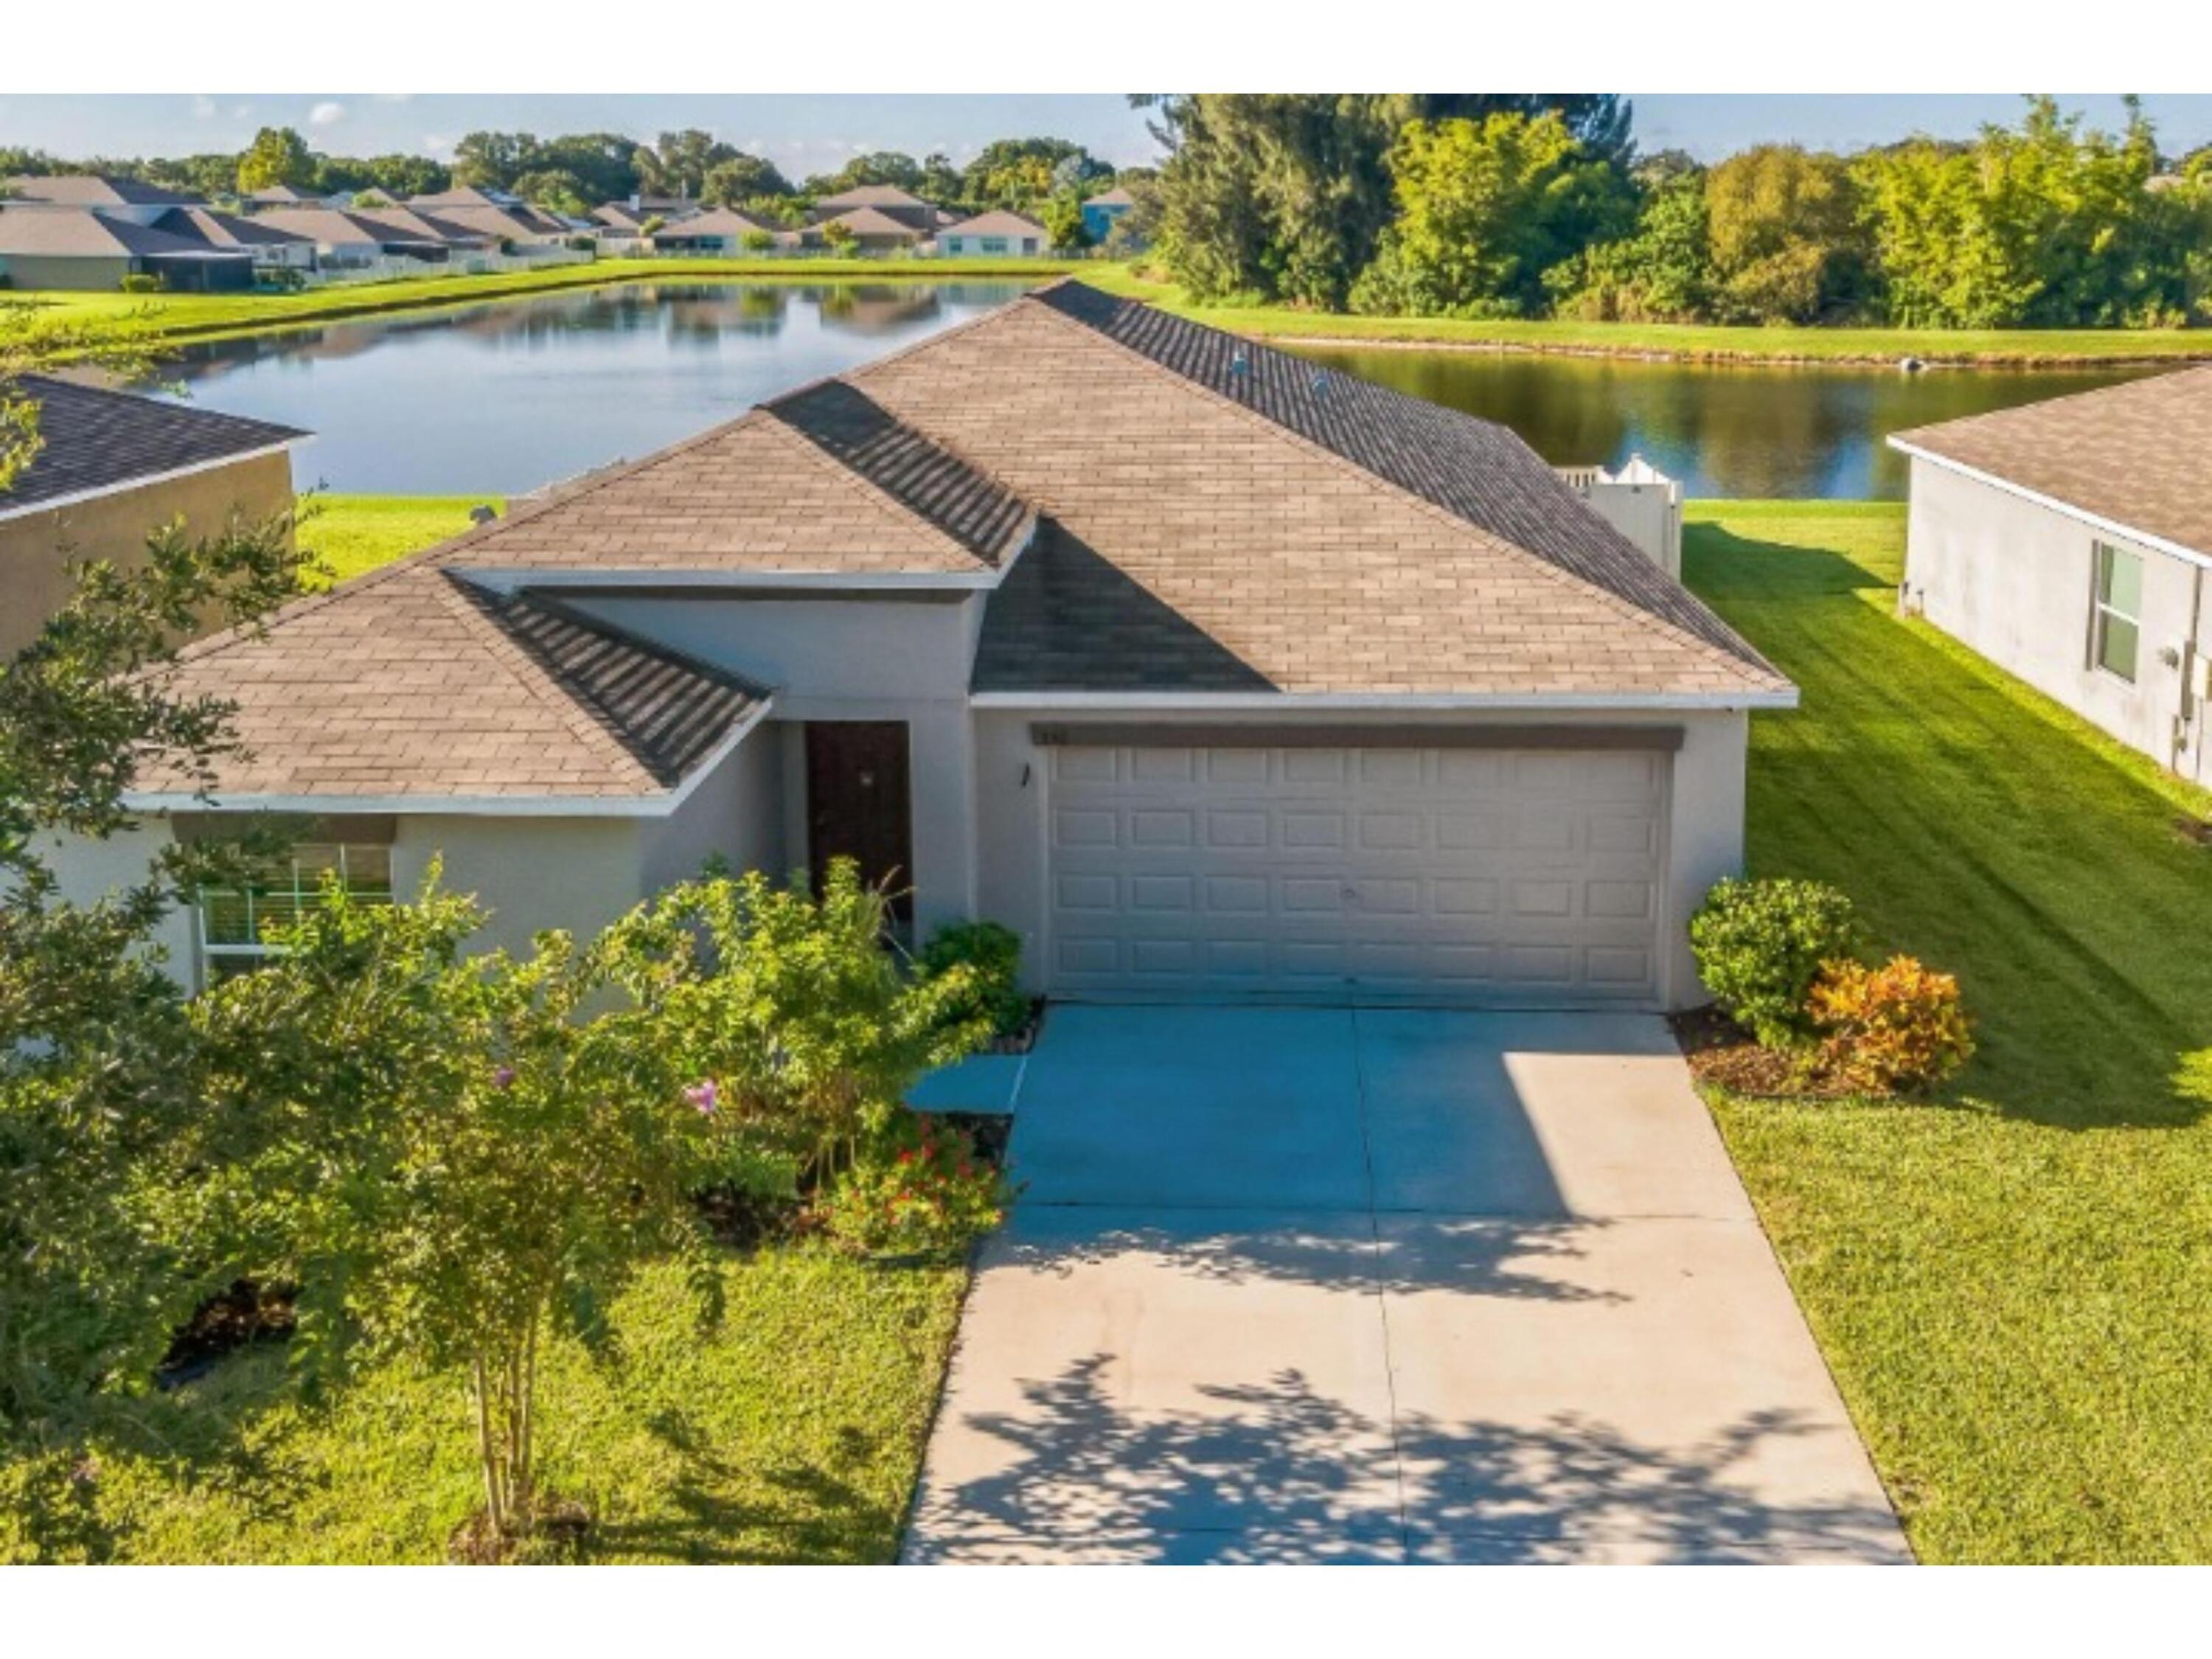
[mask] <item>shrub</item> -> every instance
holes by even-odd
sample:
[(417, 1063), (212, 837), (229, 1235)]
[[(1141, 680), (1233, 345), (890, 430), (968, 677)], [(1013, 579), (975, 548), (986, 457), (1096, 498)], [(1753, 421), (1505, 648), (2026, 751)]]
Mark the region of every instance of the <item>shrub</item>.
[(940, 977), (955, 966), (965, 965), (970, 971), (971, 991), (954, 1013), (956, 1018), (987, 1018), (996, 1035), (1004, 1037), (1021, 1030), (1030, 1018), (1030, 1000), (1018, 985), (1021, 939), (1012, 930), (994, 921), (950, 924), (937, 929), (916, 957), (917, 977), (925, 981)]
[(1931, 972), (1913, 957), (1899, 956), (1875, 969), (1852, 960), (1827, 963), (1808, 997), (1810, 1016), (1826, 1036), (1822, 1056), (1833, 1073), (1856, 1088), (1887, 1095), (1930, 1087), (1954, 1073), (1975, 1050), (1954, 976)]
[(1690, 939), (1699, 975), (1722, 1006), (1764, 1046), (1777, 1048), (1804, 1046), (1815, 1036), (1806, 999), (1824, 964), (1853, 956), (1860, 933), (1849, 896), (1822, 883), (1793, 879), (1741, 880), (1731, 878), (1717, 883), (1690, 923)]
[(979, 1156), (965, 1132), (902, 1109), (824, 1192), (816, 1212), (831, 1238), (860, 1252), (938, 1255), (956, 1253), (1000, 1224), (1011, 1196), (1005, 1176)]
[(119, 291), (127, 294), (157, 294), (164, 291), (165, 285), (160, 276), (144, 272), (131, 272), (120, 279)]

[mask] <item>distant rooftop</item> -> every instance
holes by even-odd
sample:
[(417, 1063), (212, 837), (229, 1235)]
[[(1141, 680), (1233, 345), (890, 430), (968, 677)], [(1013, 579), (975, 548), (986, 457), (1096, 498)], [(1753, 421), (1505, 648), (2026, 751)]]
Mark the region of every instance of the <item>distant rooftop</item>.
[(18, 384), (38, 404), (41, 448), (9, 490), (0, 494), (0, 518), (45, 508), (60, 502), (132, 487), (156, 477), (296, 443), (312, 435), (299, 429), (46, 376), (32, 375)]

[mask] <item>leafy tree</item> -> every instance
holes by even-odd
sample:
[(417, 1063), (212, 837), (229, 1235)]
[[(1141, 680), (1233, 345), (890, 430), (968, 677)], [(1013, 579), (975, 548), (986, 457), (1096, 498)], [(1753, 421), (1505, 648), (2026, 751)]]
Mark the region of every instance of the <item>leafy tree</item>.
[(1847, 163), (1833, 155), (1807, 151), (1799, 146), (1769, 144), (1737, 153), (1715, 167), (1705, 179), (1714, 302), (1720, 321), (1799, 324), (1839, 319), (1860, 306), (1868, 292), (1871, 250), (1858, 222), (1856, 193)]
[(963, 195), (963, 175), (943, 153), (933, 153), (922, 160), (921, 181), (915, 192), (924, 199), (942, 206), (969, 205)]
[(643, 187), (654, 193), (696, 199), (703, 195), (707, 177), (716, 166), (741, 159), (738, 151), (701, 129), (662, 132), (653, 147), (637, 149), (633, 158)]
[(1482, 119), (1414, 120), (1403, 126), (1389, 158), (1401, 210), (1377, 260), (1353, 293), (1354, 304), (1363, 309), (1425, 314), (1526, 314), (1544, 303), (1547, 274), (1608, 229), (1626, 228), (1632, 210), (1629, 188), (1609, 162), (1584, 150), (1557, 113), (1532, 117), (1501, 112)]
[(738, 208), (761, 198), (787, 198), (793, 192), (790, 183), (772, 163), (762, 158), (740, 153), (718, 162), (706, 172), (702, 183), (700, 199), (714, 207)]
[(240, 1243), (264, 1268), (301, 1285), (301, 1329), (311, 1368), (327, 1368), (355, 1354), (403, 1355), (465, 1376), (474, 1414), (489, 1544), (499, 1551), (529, 1532), (541, 1511), (532, 1460), (539, 1343), (548, 1330), (564, 1329), (598, 1346), (610, 1340), (603, 1311), (643, 1261), (673, 1251), (690, 1257), (702, 1316), (720, 1311), (691, 1194), (716, 1182), (757, 1183), (776, 1172), (711, 1081), (684, 1074), (659, 1029), (667, 1000), (690, 963), (676, 942), (636, 917), (581, 947), (558, 931), (540, 934), (527, 956), (461, 954), (483, 915), (471, 902), (427, 890), (413, 904), (362, 905), (333, 887), (276, 938), (283, 952), (262, 971), (216, 986), (194, 1010), (205, 1051), (210, 1115), (233, 1145), (254, 1149), (222, 1181)]
[(304, 139), (294, 129), (265, 127), (259, 130), (248, 149), (238, 162), (236, 178), (238, 189), (244, 194), (285, 185), (301, 191), (313, 187), (319, 166)]
[(449, 187), (453, 179), (448, 168), (426, 156), (396, 153), (375, 157), (319, 156), (315, 188), (321, 194), (376, 191), (398, 199), (440, 191)]
[(1410, 113), (1432, 121), (1455, 118), (1480, 121), (1494, 114), (1517, 114), (1533, 118), (1547, 113), (1557, 114), (1585, 152), (1625, 167), (1632, 154), (1632, 105), (1620, 94), (1458, 94), (1419, 95)]
[(558, 137), (537, 145), (527, 159), (525, 173), (544, 172), (563, 173), (576, 181), (576, 197), (592, 205), (611, 199), (626, 198), (641, 188), (635, 142), (623, 134), (599, 132)]
[(745, 231), (740, 239), (740, 245), (746, 252), (756, 254), (763, 254), (773, 251), (775, 246), (775, 238), (773, 233), (763, 228)]
[(587, 185), (573, 173), (556, 169), (527, 173), (514, 181), (513, 192), (531, 204), (571, 216), (582, 216), (589, 213), (593, 204)]
[(507, 190), (515, 179), (535, 165), (540, 144), (532, 133), (479, 131), (465, 134), (455, 147), (451, 177), (455, 186), (472, 186), (479, 189)]
[(1711, 255), (1703, 169), (1686, 161), (1642, 166), (1635, 173), (1639, 203), (1635, 227), (1630, 236), (1592, 244), (1579, 258), (1556, 267), (1546, 277), (1561, 313), (1596, 320), (1635, 322), (1697, 320), (1708, 313)]
[(1084, 221), (1081, 198), (1070, 192), (1054, 196), (1044, 204), (1041, 217), (1050, 247), (1063, 250), (1079, 250), (1089, 246), (1092, 240)]
[(851, 254), (859, 241), (858, 234), (849, 225), (833, 220), (823, 223), (821, 228), (822, 239), (831, 252), (841, 256)]
[(919, 193), (924, 183), (923, 167), (910, 155), (896, 151), (878, 151), (854, 156), (836, 174), (810, 181), (808, 193), (820, 197), (866, 185), (881, 185)]
[(1019, 211), (1032, 210), (1056, 191), (1077, 191), (1091, 179), (1109, 176), (1112, 170), (1074, 142), (1054, 138), (998, 139), (986, 145), (962, 172), (959, 198), (979, 210), (995, 208)]

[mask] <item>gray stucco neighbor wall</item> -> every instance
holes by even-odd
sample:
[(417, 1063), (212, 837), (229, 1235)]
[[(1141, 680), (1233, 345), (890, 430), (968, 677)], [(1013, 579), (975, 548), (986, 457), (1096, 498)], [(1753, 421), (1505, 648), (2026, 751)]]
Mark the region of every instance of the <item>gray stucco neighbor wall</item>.
[[(2212, 577), (2188, 560), (1917, 456), (1912, 459), (1904, 603), (1942, 629), (2126, 744), (2191, 778), (2212, 781), (2204, 750), (2205, 718), (2184, 719), (2192, 626), (2200, 658), (2212, 644), (2212, 620), (2198, 613), (2198, 585), (2212, 587)], [(2142, 559), (2141, 642), (2133, 684), (2099, 667), (2091, 659), (2095, 545), (2102, 541)]]

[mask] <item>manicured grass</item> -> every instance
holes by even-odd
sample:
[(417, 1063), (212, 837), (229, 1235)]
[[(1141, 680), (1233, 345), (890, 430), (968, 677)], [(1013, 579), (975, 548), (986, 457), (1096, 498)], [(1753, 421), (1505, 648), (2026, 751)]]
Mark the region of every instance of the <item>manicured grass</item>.
[(471, 529), (470, 508), (487, 504), (503, 514), (507, 505), (503, 498), (321, 495), (307, 499), (297, 537), (332, 572), (331, 580), (343, 580)]
[(2203, 330), (1932, 331), (1880, 328), (1747, 327), (1340, 316), (1279, 307), (1200, 307), (1188, 301), (1179, 287), (1127, 262), (1017, 258), (908, 259), (827, 258), (617, 259), (526, 272), (406, 279), (288, 295), (140, 295), (59, 293), (8, 294), (0, 298), (33, 301), (52, 322), (93, 325), (119, 338), (209, 339), (392, 311), (443, 307), (622, 282), (726, 280), (800, 283), (840, 281), (916, 283), (985, 279), (1042, 282), (1065, 274), (1252, 337), (1353, 341), (1737, 362), (1894, 362), (1909, 355), (1929, 362), (2026, 367), (2212, 358), (2212, 335)]
[[(547, 1490), (586, 1503), (595, 1516), (584, 1559), (605, 1561), (886, 1562), (893, 1554), (965, 1285), (962, 1268), (885, 1271), (813, 1249), (776, 1249), (721, 1263), (728, 1310), (720, 1327), (702, 1334), (673, 1265), (648, 1273), (616, 1307), (619, 1358), (596, 1363), (566, 1340), (548, 1351), (540, 1389), (538, 1455)], [(337, 1389), (320, 1409), (300, 1405), (283, 1385), (283, 1352), (264, 1347), (232, 1356), (204, 1380), (120, 1410), (94, 1449), (88, 1504), (56, 1504), (41, 1522), (32, 1503), (0, 1502), (0, 1561), (57, 1554), (134, 1561), (214, 1563), (434, 1562), (480, 1499), (467, 1399), (459, 1380), (387, 1365)]]
[(1849, 890), (1884, 945), (1958, 972), (1982, 1049), (1946, 1097), (1934, 1103), (1786, 1105), (1715, 1097), (1720, 1125), (1921, 1555), (1934, 1561), (2207, 1560), (2212, 1553), (2212, 1087), (2179, 1081), (2188, 1056), (2212, 1049), (2212, 853), (2176, 833), (2176, 813), (2212, 811), (2210, 801), (1890, 605), (1902, 557), (1903, 510), (1874, 503), (1694, 505), (1686, 544), (1686, 579), (1801, 684), (1802, 710), (1754, 719), (1748, 855), (1756, 873), (1815, 875)]

